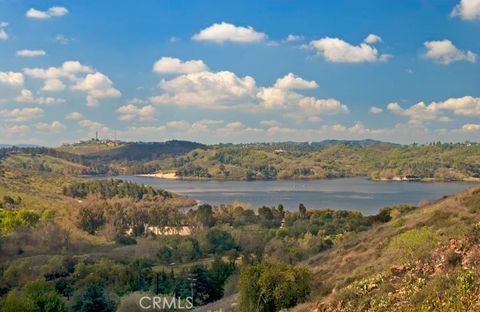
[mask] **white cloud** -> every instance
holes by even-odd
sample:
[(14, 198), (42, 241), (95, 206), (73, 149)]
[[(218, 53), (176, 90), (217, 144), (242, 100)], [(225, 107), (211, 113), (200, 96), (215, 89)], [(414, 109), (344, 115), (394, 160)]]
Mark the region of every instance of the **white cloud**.
[(192, 39), (198, 41), (210, 41), (218, 43), (223, 43), (227, 41), (241, 43), (251, 43), (265, 41), (267, 38), (267, 34), (255, 31), (251, 26), (246, 27), (236, 26), (232, 24), (224, 22), (220, 23), (216, 23), (202, 30), (198, 33), (193, 36)]
[(54, 121), (50, 124), (46, 123), (38, 123), (36, 124), (36, 128), (39, 130), (51, 132), (57, 132), (66, 128), (66, 126), (60, 122), (58, 121)]
[(35, 107), (33, 108), (28, 108), (7, 110), (5, 109), (0, 111), (0, 118), (6, 119), (7, 121), (16, 122), (24, 122), (32, 120), (38, 118), (42, 116), (44, 112), (41, 108)]
[[(276, 80), (275, 84), (269, 87), (260, 87), (256, 85), (256, 81), (251, 76), (239, 77), (228, 71), (215, 72), (204, 71), (181, 75), (169, 80), (162, 80), (159, 86), (162, 91), (161, 95), (150, 97), (151, 103), (161, 105), (195, 106), (200, 108), (217, 109), (241, 109), (252, 112), (265, 111), (276, 109), (288, 111), (299, 119), (314, 118), (318, 115), (325, 114), (348, 113), (348, 107), (335, 99), (320, 99), (302, 95), (297, 91), (318, 88), (318, 84), (314, 81), (306, 80), (292, 73), (286, 75)], [(133, 115), (125, 114), (124, 119), (134, 119)]]
[(208, 71), (208, 68), (202, 60), (191, 60), (183, 62), (177, 58), (167, 57), (163, 57), (154, 63), (153, 70), (154, 72), (164, 74), (188, 74), (197, 72)]
[(373, 34), (369, 34), (364, 40), (365, 43), (372, 44), (379, 42), (382, 42), (382, 38), (380, 36)]
[(377, 108), (379, 107), (372, 106), (370, 109), (370, 113), (377, 114), (382, 113), (383, 111), (383, 109), (381, 108)]
[(290, 73), (285, 76), (281, 78), (277, 79), (277, 80), (274, 86), (276, 88), (289, 90), (287, 89), (313, 89), (318, 88), (318, 84), (314, 81), (308, 81), (292, 73)]
[(465, 20), (469, 20), (480, 19), (480, 0), (460, 0), (459, 4), (455, 6), (451, 13), (451, 16), (459, 16), (463, 19)]
[[(370, 62), (387, 61), (391, 56), (387, 54), (379, 54), (377, 49), (367, 42), (363, 42), (356, 46), (338, 38), (325, 37), (318, 40), (311, 41), (309, 46), (315, 49), (318, 55), (320, 55), (325, 58), (328, 62), (341, 63), (355, 63)], [(364, 40), (368, 40), (372, 43), (377, 42), (382, 39), (375, 35), (371, 34)]]
[(49, 79), (45, 80), (43, 87), (40, 89), (43, 91), (56, 92), (63, 91), (65, 88), (65, 86), (63, 82), (59, 79), (53, 78), (54, 79)]
[(73, 112), (69, 113), (66, 117), (66, 119), (71, 120), (79, 120), (83, 118), (83, 115), (81, 113), (77, 112)]
[(114, 88), (111, 80), (105, 75), (99, 72), (96, 72), (92, 74), (88, 74), (83, 78), (78, 80), (74, 86), (72, 86), (72, 90), (76, 90), (83, 91), (87, 93), (87, 102), (88, 106), (94, 106), (98, 104), (99, 99), (104, 98), (117, 98), (121, 96), (121, 92)]
[(467, 117), (472, 116), (480, 116), (480, 98), (476, 98), (471, 96), (467, 96), (459, 98), (450, 98), (444, 101), (437, 102), (433, 102), (427, 105), (423, 102), (420, 102), (404, 110), (398, 103), (389, 103), (386, 108), (394, 113), (408, 117), (412, 123), (418, 123), (423, 121), (434, 120), (445, 122), (450, 121), (450, 119), (445, 119), (444, 113), (451, 113), (458, 116), (463, 116)]
[(28, 134), (30, 130), (30, 127), (26, 125), (9, 125), (7, 126), (0, 126), (0, 137), (12, 137), (17, 140), (18, 136), (24, 136)]
[(4, 22), (0, 22), (0, 40), (6, 40), (10, 37), (9, 36), (5, 29), (8, 25), (8, 23)]
[(65, 61), (61, 67), (38, 68), (25, 68), (24, 71), (25, 74), (33, 78), (46, 80), (51, 79), (67, 78), (68, 79), (74, 81), (78, 79), (76, 75), (79, 74), (91, 73), (94, 71), (91, 67), (83, 65), (78, 61)]
[(142, 119), (140, 120), (152, 119), (156, 112), (156, 108), (151, 105), (147, 105), (141, 108), (133, 104), (129, 104), (122, 106), (117, 109), (117, 112), (121, 114), (119, 118), (121, 120), (128, 121), (137, 118)]
[(295, 42), (304, 40), (304, 36), (300, 35), (289, 34), (285, 40), (283, 41), (286, 42)]
[(348, 107), (337, 100), (332, 98), (328, 99), (319, 99), (312, 97), (305, 97), (300, 100), (298, 104), (300, 108), (304, 110), (307, 115), (314, 114), (314, 115), (323, 114), (329, 114), (348, 113), (349, 111)]
[(55, 6), (50, 8), (46, 11), (36, 10), (38, 9), (31, 8), (26, 12), (26, 16), (30, 18), (39, 19), (47, 19), (53, 17), (57, 17), (67, 15), (69, 12), (66, 8), (62, 7)]
[(42, 105), (48, 105), (61, 104), (65, 103), (65, 100), (60, 98), (48, 97), (34, 97), (32, 92), (27, 89), (23, 89), (20, 91), (20, 95), (16, 96), (14, 100), (17, 102), (24, 103), (34, 103)]
[(475, 132), (480, 131), (480, 124), (464, 124), (461, 128), (462, 131), (469, 132)]
[(462, 51), (455, 47), (455, 45), (449, 40), (441, 40), (439, 41), (428, 41), (424, 43), (427, 50), (425, 54), (425, 57), (439, 63), (447, 65), (453, 62), (462, 61), (476, 62), (477, 55), (470, 51)]
[(46, 55), (46, 52), (43, 50), (20, 50), (16, 52), (17, 57), (18, 56), (27, 57), (33, 57), (42, 56)]
[(23, 86), (24, 82), (24, 77), (22, 73), (18, 72), (0, 72), (0, 85), (3, 85), (15, 87), (19, 87)]
[(198, 106), (210, 108), (225, 108), (234, 105), (245, 104), (250, 103), (255, 96), (256, 86), (255, 80), (251, 76), (246, 76), (242, 78), (238, 77), (233, 73), (228, 71), (214, 72), (201, 72), (181, 75), (170, 80), (162, 80), (160, 84), (163, 94), (159, 96), (152, 97), (151, 102), (158, 104), (171, 104), (185, 106)]
[(24, 85), (24, 75), (19, 72), (0, 72), (0, 102), (11, 100), (20, 94), (21, 90)]

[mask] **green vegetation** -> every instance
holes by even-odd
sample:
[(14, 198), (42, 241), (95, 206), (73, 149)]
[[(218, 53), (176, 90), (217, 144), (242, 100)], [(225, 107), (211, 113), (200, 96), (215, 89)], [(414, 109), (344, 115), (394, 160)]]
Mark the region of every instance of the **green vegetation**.
[[(130, 159), (125, 145), (103, 148), (93, 153), (86, 148), (74, 155), (75, 148), (18, 150), (14, 148), (0, 152), (0, 311), (131, 311), (141, 295), (187, 298), (193, 294), (195, 306), (207, 305), (206, 309), (222, 308), (227, 311), (313, 311), (477, 311), (480, 297), (480, 273), (478, 266), (480, 243), (480, 186), (430, 204), (389, 206), (370, 217), (355, 211), (314, 210), (300, 203), (297, 211), (285, 211), (282, 205), (257, 207), (236, 203), (218, 206), (202, 205), (195, 209), (181, 210), (194, 204), (193, 200), (160, 189), (119, 180), (87, 180), (77, 176), (76, 168), (102, 168), (111, 173), (140, 168), (143, 163), (156, 170), (173, 170), (197, 177), (261, 179), (290, 178), (317, 178), (369, 174), (379, 179), (410, 175), (428, 179), (451, 180), (478, 177), (479, 145), (443, 144), (397, 146), (375, 143), (365, 145), (345, 144), (325, 144), (218, 146), (144, 158), (133, 152)], [(182, 142), (170, 146), (184, 147)]]
[(240, 311), (245, 312), (254, 311), (273, 312), (292, 307), (301, 302), (306, 300), (311, 290), (311, 273), (304, 267), (297, 267), (286, 265), (273, 265), (265, 262), (260, 264), (248, 266), (242, 269), (239, 286), (240, 290)]
[(186, 154), (137, 164), (129, 169), (128, 173), (176, 172), (177, 176), (187, 178), (207, 178), (240, 180), (297, 179), (317, 179), (366, 175), (375, 180), (424, 180), (449, 181), (480, 178), (480, 144), (438, 144), (398, 146), (378, 143), (365, 146), (343, 144), (321, 145), (299, 145), (293, 144), (269, 145), (265, 144), (212, 146), (207, 149), (196, 149)]

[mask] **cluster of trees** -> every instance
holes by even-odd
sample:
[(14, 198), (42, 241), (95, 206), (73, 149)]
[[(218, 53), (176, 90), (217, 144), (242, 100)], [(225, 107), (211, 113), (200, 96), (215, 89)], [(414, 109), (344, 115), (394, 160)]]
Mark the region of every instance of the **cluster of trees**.
[(94, 235), (101, 229), (107, 238), (114, 239), (128, 231), (134, 236), (140, 236), (145, 234), (147, 226), (152, 226), (157, 227), (161, 230), (167, 226), (176, 227), (184, 224), (185, 215), (176, 208), (168, 205), (161, 201), (143, 200), (138, 201), (130, 198), (120, 198), (116, 197), (109, 199), (105, 199), (95, 196), (89, 196), (80, 203), (78, 203), (77, 216), (77, 223), (80, 228), (90, 234)]
[(168, 198), (172, 198), (172, 194), (164, 190), (145, 185), (127, 181), (110, 179), (111, 180), (100, 180), (74, 183), (68, 186), (64, 187), (63, 191), (64, 195), (76, 198), (86, 198), (89, 194), (97, 195), (104, 199), (109, 199), (115, 197), (123, 198), (128, 197), (136, 200), (140, 200), (147, 196), (151, 198), (160, 197), (163, 199)]
[(198, 165), (187, 165), (182, 167), (181, 167), (176, 171), (176, 175), (178, 176), (189, 177), (210, 178), (211, 176), (207, 168), (202, 167)]
[[(68, 306), (72, 307), (74, 311), (83, 312), (101, 311), (107, 312), (116, 310), (116, 304), (114, 299), (136, 291), (142, 291), (160, 295), (173, 295), (179, 298), (185, 298), (193, 295), (195, 305), (199, 306), (220, 299), (223, 295), (225, 282), (235, 272), (235, 264), (231, 262), (226, 262), (219, 258), (215, 258), (208, 266), (194, 265), (179, 271), (153, 271), (153, 262), (143, 259), (139, 259), (126, 263), (119, 262), (103, 258), (96, 261), (88, 260), (76, 260), (65, 256), (54, 256), (42, 268), (43, 275), (37, 279), (22, 284), (20, 280), (29, 272), (16, 272), (19, 279), (10, 283), (8, 279), (10, 273), (0, 275), (0, 283), (6, 287), (2, 289), (4, 297), (0, 302), (0, 310), (7, 312), (42, 311), (61, 312), (70, 310)], [(4, 271), (9, 272), (17, 268), (15, 263), (5, 267)]]

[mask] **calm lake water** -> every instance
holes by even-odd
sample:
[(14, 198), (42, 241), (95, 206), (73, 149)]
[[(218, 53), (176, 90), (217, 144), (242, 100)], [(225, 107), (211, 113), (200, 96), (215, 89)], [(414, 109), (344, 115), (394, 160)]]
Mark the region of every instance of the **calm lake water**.
[(365, 214), (376, 214), (380, 208), (403, 203), (416, 204), (420, 201), (425, 199), (430, 201), (438, 199), (445, 195), (450, 195), (463, 190), (474, 184), (465, 182), (439, 183), (404, 182), (373, 182), (363, 177), (359, 177), (324, 180), (288, 180), (266, 181), (204, 181), (174, 180), (132, 176), (118, 176), (117, 178), (150, 185), (181, 194), (187, 195), (199, 201), (215, 205), (230, 203), (237, 200), (241, 202), (248, 202), (254, 207), (265, 205), (274, 205), (283, 204), (286, 209), (292, 210), (297, 209), (299, 203), (303, 203), (307, 208), (329, 208), (339, 210), (358, 210)]

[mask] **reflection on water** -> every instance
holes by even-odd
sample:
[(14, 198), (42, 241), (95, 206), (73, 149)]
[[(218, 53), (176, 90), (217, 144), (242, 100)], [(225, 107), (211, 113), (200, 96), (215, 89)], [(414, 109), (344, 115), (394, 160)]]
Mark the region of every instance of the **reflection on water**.
[(434, 200), (463, 190), (473, 184), (464, 182), (443, 183), (399, 182), (374, 182), (362, 177), (347, 178), (326, 180), (289, 180), (267, 181), (233, 181), (173, 180), (131, 176), (120, 176), (116, 178), (147, 184), (174, 192), (190, 196), (200, 201), (216, 205), (237, 201), (250, 203), (254, 207), (265, 205), (274, 205), (283, 204), (286, 209), (292, 210), (297, 209), (299, 203), (303, 203), (309, 208), (330, 208), (335, 209), (358, 210), (366, 214), (374, 214), (382, 207), (403, 203), (416, 204), (422, 200)]

